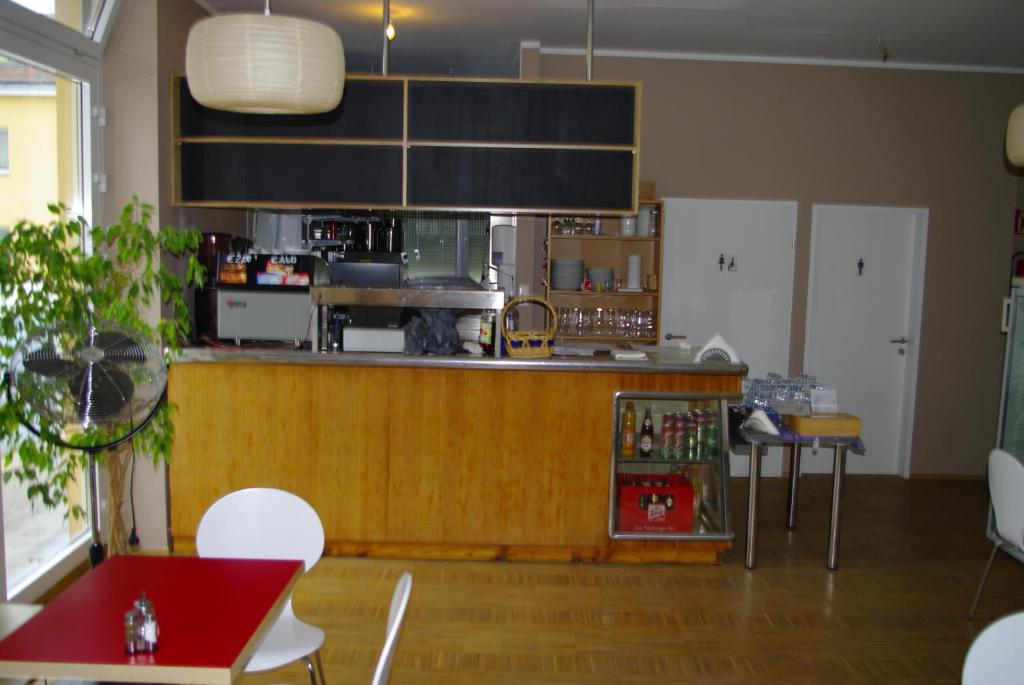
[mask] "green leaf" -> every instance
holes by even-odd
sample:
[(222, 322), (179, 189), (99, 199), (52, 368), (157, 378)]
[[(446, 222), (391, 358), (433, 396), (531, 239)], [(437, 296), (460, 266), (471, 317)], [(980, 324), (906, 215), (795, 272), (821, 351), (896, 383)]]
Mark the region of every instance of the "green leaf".
[[(48, 205), (52, 220), (45, 224), (24, 220), (18, 222), (0, 241), (0, 366), (7, 367), (19, 341), (42, 328), (81, 329), (95, 318), (108, 319), (126, 326), (163, 347), (157, 336), (165, 336), (168, 347), (176, 351), (189, 326), (182, 280), (162, 266), (161, 255), (184, 259), (184, 282), (201, 285), (205, 275), (193, 252), (201, 243), (201, 235), (195, 228), (178, 231), (170, 227), (151, 230), (154, 208), (135, 197), (120, 212), (120, 220), (109, 227), (90, 227), (79, 217), (69, 217), (67, 209), (59, 204)], [(32, 502), (52, 506), (67, 506), (67, 489), (88, 461), (85, 451), (62, 449), (25, 431), (11, 406), (0, 400), (0, 445), (4, 462), (3, 482), (19, 482)], [(170, 458), (173, 428), (170, 409), (165, 406), (138, 439), (157, 464)], [(119, 429), (93, 429), (77, 435), (62, 434), (60, 428), (19, 402), (19, 409), (46, 436), (60, 435), (66, 441), (79, 446), (100, 445)], [(167, 304), (168, 320), (143, 321), (140, 310), (156, 295)], [(88, 257), (79, 243), (83, 228), (94, 244)], [(84, 515), (80, 505), (69, 506), (70, 516)]]

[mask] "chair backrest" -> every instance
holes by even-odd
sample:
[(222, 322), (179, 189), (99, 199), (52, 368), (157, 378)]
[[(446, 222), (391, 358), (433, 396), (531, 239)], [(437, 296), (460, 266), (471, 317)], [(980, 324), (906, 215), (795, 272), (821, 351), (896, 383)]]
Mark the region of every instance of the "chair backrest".
[(993, 449), (989, 458), (989, 486), (993, 509), (995, 513), (996, 527), (1001, 538), (1015, 546), (1024, 549), (1024, 463), (1017, 457), (1000, 449)]
[(1024, 611), (1001, 618), (988, 626), (975, 638), (967, 653), (962, 674), (962, 685), (1010, 685), (1020, 683), (1024, 666), (1024, 650), (1020, 649), (1024, 641)]
[(324, 549), (324, 530), (316, 511), (301, 498), (287, 491), (269, 488), (249, 488), (229, 493), (212, 504), (204, 514), (199, 524), (196, 537), (197, 553), (202, 557), (267, 559), (303, 559), (307, 572), (319, 559)]
[(373, 676), (372, 685), (384, 685), (388, 680), (391, 664), (405, 612), (407, 607), (412, 587), (412, 577), (410, 573), (404, 572), (397, 583), (391, 603), (386, 631), (386, 639)]

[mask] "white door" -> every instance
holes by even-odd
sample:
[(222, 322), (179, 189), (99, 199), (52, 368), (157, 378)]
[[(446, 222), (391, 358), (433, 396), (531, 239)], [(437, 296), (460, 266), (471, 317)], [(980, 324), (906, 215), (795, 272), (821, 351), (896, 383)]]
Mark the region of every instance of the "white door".
[[(662, 334), (685, 335), (692, 346), (701, 347), (717, 332), (749, 367), (748, 378), (764, 377), (769, 371), (787, 375), (789, 349), (797, 202), (667, 198), (665, 202), (662, 322)], [(781, 449), (770, 450), (762, 465), (762, 474), (777, 475), (781, 469)], [(749, 457), (732, 455), (730, 466), (734, 476), (749, 473)]]
[[(852, 453), (848, 460), (848, 472), (908, 475), (910, 439), (917, 356), (927, 211), (918, 209), (814, 205), (812, 213), (811, 257), (804, 369), (825, 385), (836, 388), (839, 408), (862, 418), (862, 435), (867, 451), (863, 456)], [(831, 472), (832, 452), (823, 450), (816, 455), (804, 450), (803, 471)]]

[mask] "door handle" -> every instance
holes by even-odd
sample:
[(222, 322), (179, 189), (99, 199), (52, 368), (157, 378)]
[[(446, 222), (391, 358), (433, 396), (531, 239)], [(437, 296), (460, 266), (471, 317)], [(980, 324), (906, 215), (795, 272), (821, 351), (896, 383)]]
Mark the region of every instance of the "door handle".
[(686, 339), (687, 337), (686, 335), (682, 335), (667, 333), (664, 336), (665, 340), (682, 339)]
[(898, 337), (890, 340), (891, 343), (900, 344), (902, 345), (907, 344), (911, 341), (906, 337)]

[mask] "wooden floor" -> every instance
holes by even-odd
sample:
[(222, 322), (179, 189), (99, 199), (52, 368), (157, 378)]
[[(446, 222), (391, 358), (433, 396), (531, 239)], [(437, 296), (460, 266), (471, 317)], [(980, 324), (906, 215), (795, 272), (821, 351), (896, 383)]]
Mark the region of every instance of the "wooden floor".
[[(369, 683), (383, 638), (388, 602), (400, 572), (410, 569), (415, 582), (391, 677), (392, 684), (644, 683), (798, 684), (803, 683), (959, 683), (964, 654), (975, 635), (999, 615), (1024, 610), (1024, 566), (1000, 553), (974, 623), (965, 618), (991, 546), (984, 536), (988, 494), (983, 480), (905, 480), (881, 477), (848, 477), (839, 571), (825, 569), (830, 478), (815, 476), (803, 478), (797, 530), (788, 533), (784, 526), (785, 493), (783, 479), (764, 479), (758, 568), (750, 572), (743, 567), (746, 479), (732, 479), (736, 543), (721, 566), (634, 565), (502, 562), (446, 562), (325, 558), (301, 581), (295, 597), (296, 613), (328, 631), (323, 655), (328, 684)], [(303, 670), (293, 666), (270, 674), (242, 678), (243, 685), (276, 682), (308, 683)]]

